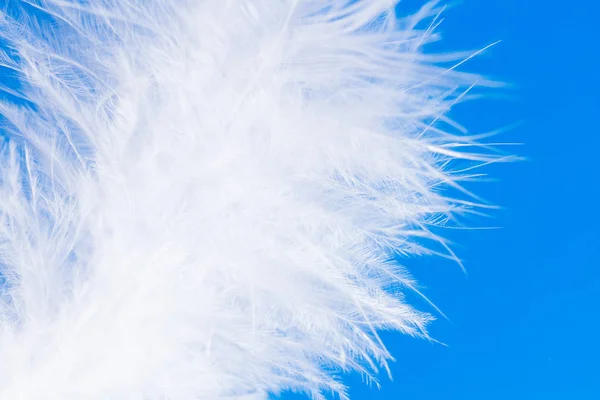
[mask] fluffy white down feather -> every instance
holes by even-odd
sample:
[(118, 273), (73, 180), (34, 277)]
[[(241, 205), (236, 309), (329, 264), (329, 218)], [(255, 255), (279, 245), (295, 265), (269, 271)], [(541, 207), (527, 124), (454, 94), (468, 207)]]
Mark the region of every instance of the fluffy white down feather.
[(344, 387), (333, 376), (336, 371), (358, 370), (373, 376), (391, 357), (375, 332), (384, 328), (427, 338), (425, 327), (431, 317), (412, 308), (402, 297), (403, 290), (417, 290), (414, 282), (398, 262), (398, 256), (435, 253), (427, 243), (444, 243), (429, 227), (443, 223), (472, 204), (446, 194), (444, 187), (457, 188), (470, 172), (457, 171), (452, 160), (487, 161), (491, 156), (469, 151), (480, 147), (444, 114), (478, 78), (452, 68), (465, 54), (427, 54), (420, 48), (436, 39), (437, 3), (427, 3), (413, 16), (398, 18), (394, 0), (9, 0), (0, 17), (1, 69), (14, 77), (0, 106), (3, 127), (0, 186), (0, 359), (0, 399), (16, 400), (172, 400), (266, 398), (269, 393), (291, 388), (315, 396), (331, 391), (344, 395)]

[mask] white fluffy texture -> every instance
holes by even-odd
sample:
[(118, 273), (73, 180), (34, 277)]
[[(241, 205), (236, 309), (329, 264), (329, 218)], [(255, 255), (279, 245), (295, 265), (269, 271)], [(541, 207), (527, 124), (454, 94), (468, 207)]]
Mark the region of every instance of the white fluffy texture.
[(449, 133), (443, 126), (458, 128), (444, 114), (477, 78), (448, 68), (465, 54), (435, 55), (422, 53), (421, 46), (435, 39), (436, 4), (429, 3), (412, 17), (397, 18), (392, 0), (51, 0), (11, 1), (0, 19), (4, 52), (0, 56), (3, 71), (12, 70), (20, 84), (5, 88), (13, 97), (0, 103), (4, 127), (0, 197), (0, 295), (0, 398), (14, 400), (126, 400), (259, 399), (288, 388), (316, 396), (332, 390), (344, 396), (344, 388), (333, 376), (336, 371), (358, 370), (373, 377), (391, 357), (375, 332), (385, 328), (424, 338), (429, 315), (415, 311), (402, 297), (402, 290), (416, 290), (415, 284), (393, 255), (432, 253), (424, 241), (440, 239), (427, 227), (442, 223), (471, 203), (449, 198), (438, 190), (466, 178), (452, 169), (451, 159), (488, 159), (463, 151), (473, 145), (471, 138)]

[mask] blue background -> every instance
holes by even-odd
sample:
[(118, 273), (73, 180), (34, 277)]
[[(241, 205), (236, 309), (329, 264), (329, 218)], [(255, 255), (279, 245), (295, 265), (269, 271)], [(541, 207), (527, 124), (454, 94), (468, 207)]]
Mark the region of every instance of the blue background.
[[(363, 384), (359, 376), (351, 376), (346, 380), (353, 400), (423, 399), (467, 400), (544, 399), (577, 400), (600, 399), (600, 345), (598, 341), (600, 284), (600, 230), (598, 222), (599, 148), (600, 87), (598, 53), (600, 49), (600, 2), (589, 0), (564, 2), (537, 0), (465, 0), (444, 12), (445, 20), (439, 30), (444, 36), (443, 49), (476, 49), (500, 39), (502, 43), (468, 63), (465, 68), (507, 81), (513, 86), (504, 91), (504, 99), (491, 99), (458, 107), (451, 115), (476, 134), (519, 122), (518, 127), (505, 131), (496, 138), (502, 142), (523, 142), (523, 146), (506, 149), (527, 157), (525, 162), (489, 166), (484, 170), (497, 181), (477, 184), (474, 188), (481, 196), (505, 208), (493, 213), (494, 219), (471, 221), (471, 225), (503, 227), (495, 230), (449, 231), (445, 234), (458, 244), (455, 249), (469, 271), (466, 277), (455, 264), (436, 259), (414, 259), (406, 262), (420, 282), (427, 286), (426, 293), (448, 316), (450, 320), (440, 319), (431, 326), (431, 335), (448, 347), (387, 332), (383, 337), (398, 361), (392, 365), (393, 382), (381, 376), (382, 390)], [(421, 4), (420, 0), (404, 0), (402, 7)], [(426, 303), (414, 299), (420, 308), (432, 311)], [(292, 399), (295, 395), (285, 394), (283, 399)]]
[[(444, 12), (444, 21), (440, 28), (444, 49), (480, 48), (499, 39), (501, 43), (466, 65), (466, 69), (484, 73), (513, 84), (504, 97), (460, 106), (450, 114), (476, 133), (515, 123), (519, 126), (502, 133), (495, 139), (502, 142), (523, 142), (523, 146), (506, 148), (528, 158), (525, 162), (490, 166), (484, 170), (497, 181), (472, 185), (478, 194), (503, 207), (491, 220), (472, 220), (473, 225), (503, 227), (496, 230), (451, 231), (446, 234), (458, 244), (455, 248), (468, 270), (467, 277), (455, 266), (437, 259), (410, 261), (411, 270), (427, 288), (426, 293), (448, 316), (450, 321), (440, 319), (431, 326), (431, 334), (448, 347), (387, 333), (384, 338), (398, 361), (392, 365), (393, 382), (382, 376), (382, 390), (362, 384), (359, 376), (348, 379), (351, 398), (376, 400), (401, 399), (491, 400), (496, 399), (600, 399), (600, 285), (599, 168), (600, 66), (600, 2), (585, 0), (567, 2), (535, 0), (465, 0)], [(419, 3), (408, 0), (404, 4)]]
[[(600, 2), (588, 0), (566, 2), (535, 0), (465, 0), (443, 12), (444, 21), (439, 30), (443, 36), (442, 49), (476, 49), (498, 40), (503, 42), (463, 67), (511, 83), (503, 97), (461, 105), (450, 114), (476, 134), (512, 124), (519, 125), (498, 135), (496, 142), (519, 142), (525, 145), (504, 149), (526, 157), (524, 162), (489, 166), (484, 171), (497, 180), (470, 186), (476, 193), (504, 209), (492, 212), (494, 219), (471, 219), (470, 225), (503, 227), (495, 230), (470, 230), (445, 232), (457, 245), (453, 247), (464, 261), (469, 276), (464, 275), (456, 265), (437, 259), (406, 260), (414, 275), (427, 287), (426, 293), (448, 316), (450, 321), (439, 318), (431, 327), (431, 335), (446, 346), (388, 333), (382, 336), (397, 360), (392, 366), (393, 382), (382, 375), (381, 390), (365, 385), (357, 375), (347, 378), (352, 400), (421, 399), (469, 400), (544, 399), (577, 400), (600, 399), (600, 311), (600, 237), (598, 199), (600, 180), (598, 119), (600, 115), (600, 28)], [(405, 0), (401, 7), (421, 4), (416, 0)]]

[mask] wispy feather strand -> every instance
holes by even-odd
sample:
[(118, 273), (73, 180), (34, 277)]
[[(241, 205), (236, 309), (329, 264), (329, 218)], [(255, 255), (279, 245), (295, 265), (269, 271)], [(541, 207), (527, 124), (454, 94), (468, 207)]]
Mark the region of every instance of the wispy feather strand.
[(411, 308), (401, 293), (419, 289), (398, 261), (398, 255), (435, 254), (435, 241), (452, 254), (431, 228), (472, 206), (467, 196), (450, 196), (469, 175), (454, 168), (453, 160), (488, 161), (491, 155), (446, 116), (477, 79), (482, 86), (490, 83), (452, 68), (468, 54), (429, 54), (421, 47), (437, 39), (438, 3), (428, 3), (412, 16), (398, 17), (394, 0), (9, 0), (0, 16), (0, 63), (6, 78), (0, 110), (3, 126), (0, 185), (0, 399), (16, 400), (170, 400), (259, 398), (290, 388), (317, 397), (326, 392), (346, 393), (334, 372), (356, 370), (373, 377), (391, 357), (376, 331), (390, 329), (427, 338), (425, 327), (431, 316)]

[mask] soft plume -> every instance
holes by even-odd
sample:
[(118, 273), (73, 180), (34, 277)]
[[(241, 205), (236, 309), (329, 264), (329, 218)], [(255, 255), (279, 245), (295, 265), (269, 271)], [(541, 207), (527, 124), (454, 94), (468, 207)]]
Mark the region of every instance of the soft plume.
[(385, 328), (424, 338), (431, 315), (415, 310), (402, 296), (420, 289), (401, 265), (403, 257), (436, 253), (456, 258), (433, 229), (472, 207), (473, 200), (459, 184), (472, 176), (471, 166), (490, 160), (489, 151), (446, 115), (476, 81), (482, 86), (490, 83), (454, 68), (472, 53), (431, 54), (422, 47), (437, 39), (439, 5), (433, 2), (410, 14), (390, 0), (10, 0), (0, 15), (1, 67), (7, 77), (0, 107), (2, 130), (0, 189), (0, 398), (14, 400), (173, 400), (262, 398), (288, 388), (315, 396), (332, 391), (344, 395), (337, 372), (356, 370), (375, 378), (391, 357), (376, 333)]

